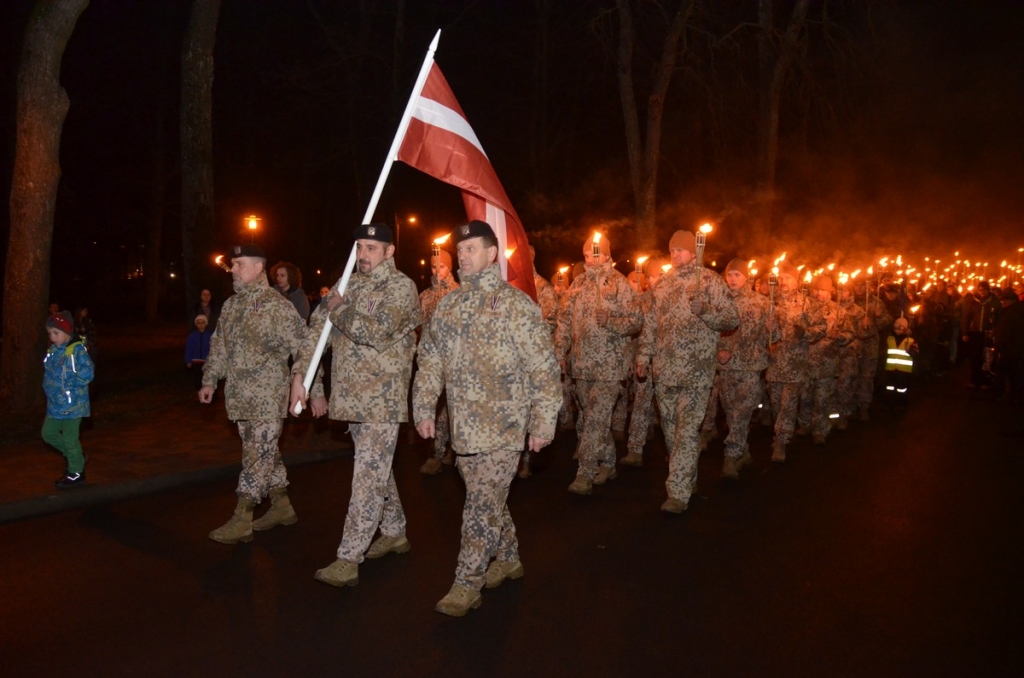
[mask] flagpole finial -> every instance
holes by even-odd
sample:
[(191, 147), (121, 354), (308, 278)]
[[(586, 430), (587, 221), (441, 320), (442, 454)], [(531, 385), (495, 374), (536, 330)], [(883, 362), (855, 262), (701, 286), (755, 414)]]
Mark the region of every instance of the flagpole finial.
[(441, 34), (441, 29), (438, 29), (435, 34), (435, 35), (430, 44), (428, 50), (431, 54), (435, 53), (439, 43), (439, 39)]

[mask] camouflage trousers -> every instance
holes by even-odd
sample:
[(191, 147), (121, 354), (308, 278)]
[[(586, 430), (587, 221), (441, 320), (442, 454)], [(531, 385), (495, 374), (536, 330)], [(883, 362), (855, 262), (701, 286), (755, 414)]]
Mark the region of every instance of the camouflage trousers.
[(855, 355), (850, 356), (845, 355), (841, 357), (836, 390), (836, 406), (839, 414), (844, 417), (851, 417), (856, 411), (855, 391), (857, 382), (859, 367), (859, 356)]
[(687, 502), (695, 489), (697, 480), (697, 463), (699, 455), (699, 428), (704, 416), (714, 374), (702, 375), (693, 372), (694, 382), (686, 385), (668, 385), (656, 383), (655, 389), (661, 416), (661, 423), (669, 455), (669, 470), (666, 486), (668, 496)]
[(579, 450), (579, 467), (578, 476), (591, 480), (595, 477), (599, 466), (614, 466), (616, 462), (616, 451), (610, 428), (612, 412), (621, 389), (619, 381), (599, 381), (576, 379), (576, 393), (582, 424), (580, 428)]
[(776, 440), (786, 445), (792, 438), (796, 423), (799, 405), (800, 395), (803, 387), (802, 382), (769, 382), (768, 384), (773, 413), (775, 417), (774, 431)]
[(611, 429), (618, 431), (625, 431), (627, 425), (630, 396), (629, 390), (620, 382), (618, 394), (612, 414), (611, 419)]
[(406, 519), (394, 479), (392, 465), (399, 429), (399, 423), (351, 423), (349, 430), (353, 440), (355, 452), (351, 494), (344, 526), (342, 540), (337, 552), (337, 558), (358, 563), (363, 561), (363, 555), (369, 546), (378, 527), (383, 535), (396, 536), (404, 534), (406, 529)]
[(515, 528), (506, 503), (511, 483), (516, 471), (520, 455), (520, 450), (502, 450), (494, 452), (457, 457), (456, 465), (466, 485), (466, 496), (463, 513), (460, 549), (454, 582), (478, 591), (483, 587), (485, 573), (492, 558), (509, 562), (519, 561), (518, 544)]
[(574, 391), (572, 378), (567, 374), (561, 375), (562, 397), (562, 404), (559, 411), (558, 420), (560, 426), (567, 426), (573, 421), (573, 405)]
[(754, 371), (727, 370), (718, 372), (716, 376), (716, 386), (726, 418), (728, 433), (724, 442), (726, 456), (739, 460), (748, 449), (748, 438), (751, 421), (761, 399), (762, 387), (759, 373)]
[(716, 422), (720, 398), (719, 381), (716, 373), (716, 377), (709, 395), (708, 402), (704, 417), (701, 426), (701, 431), (708, 432), (714, 431), (716, 427)]
[(646, 443), (651, 423), (654, 389), (653, 380), (649, 377), (642, 380), (634, 378), (635, 390), (632, 412), (628, 432), (627, 451), (641, 456)]
[(449, 414), (445, 394), (443, 392), (436, 407), (435, 428), (435, 435), (433, 445), (433, 457), (439, 459), (443, 458), (451, 439), (451, 431)]
[(801, 428), (816, 436), (827, 436), (831, 429), (831, 415), (836, 412), (836, 389), (837, 381), (836, 377), (810, 377), (804, 382), (800, 398), (798, 421)]
[(862, 353), (859, 362), (859, 373), (856, 379), (854, 393), (854, 399), (857, 406), (864, 407), (869, 407), (872, 401), (874, 392), (874, 383), (878, 368), (878, 359), (874, 352), (869, 353)]
[(283, 424), (283, 419), (269, 419), (265, 420), (243, 420), (236, 423), (242, 442), (242, 468), (236, 491), (237, 495), (259, 504), (268, 494), (270, 490), (287, 487), (288, 483), (278, 444)]

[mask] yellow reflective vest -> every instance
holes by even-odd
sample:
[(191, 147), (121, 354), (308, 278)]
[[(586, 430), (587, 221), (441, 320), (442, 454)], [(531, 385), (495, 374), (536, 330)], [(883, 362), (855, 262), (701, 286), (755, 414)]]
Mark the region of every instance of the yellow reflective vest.
[(897, 345), (896, 337), (890, 335), (887, 339), (887, 348), (886, 371), (899, 371), (908, 373), (912, 373), (913, 361), (909, 352), (916, 342), (910, 337), (905, 337)]

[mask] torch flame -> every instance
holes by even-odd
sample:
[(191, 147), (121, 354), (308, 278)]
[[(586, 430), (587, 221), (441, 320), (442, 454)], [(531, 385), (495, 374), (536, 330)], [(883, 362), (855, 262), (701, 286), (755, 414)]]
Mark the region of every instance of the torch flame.
[(649, 258), (649, 256), (645, 255), (644, 256), (638, 257), (636, 262), (638, 266), (642, 266)]
[(902, 266), (903, 264), (902, 256), (901, 255), (897, 255), (896, 260), (896, 265), (898, 266)]
[(809, 283), (812, 281), (812, 275), (810, 271), (808, 270), (804, 278), (804, 282)]
[(855, 279), (861, 272), (861, 271), (862, 270), (858, 269), (851, 273), (851, 279)]
[(564, 275), (567, 271), (568, 273), (569, 268), (568, 266), (564, 266), (558, 269), (558, 273)]
[(774, 260), (774, 266), (778, 266), (778, 264), (785, 260), (786, 256), (786, 252), (783, 252), (779, 257)]
[(873, 275), (873, 266), (869, 266), (869, 267), (867, 270), (868, 276)]
[(834, 263), (829, 263), (826, 268), (830, 271), (833, 271), (835, 268), (836, 264)]
[(774, 266), (771, 270), (771, 272), (773, 276), (777, 276), (779, 273), (779, 268), (776, 266)]
[(883, 267), (887, 267), (888, 265), (888, 257), (884, 257), (878, 261), (879, 265)]
[(661, 269), (663, 273), (667, 273), (668, 271), (672, 270), (672, 265), (670, 264), (665, 264), (663, 265), (662, 265)]
[(911, 314), (916, 314), (919, 309), (920, 309), (920, 305), (914, 305), (916, 306), (912, 306), (909, 310)]
[(505, 250), (504, 254), (506, 259), (510, 259), (516, 250), (515, 248), (510, 248)]
[(839, 276), (839, 281), (841, 285), (845, 285), (849, 282), (850, 278), (848, 274), (844, 273), (840, 273)]
[(443, 236), (436, 238), (431, 242), (436, 245), (441, 245), (447, 242), (451, 236), (451, 232)]
[(751, 269), (750, 271), (750, 275), (755, 276), (757, 276), (758, 272), (758, 270), (756, 269)]
[(710, 223), (706, 223), (702, 225), (701, 225), (699, 229), (702, 233), (706, 234), (710, 233), (713, 229)]
[(602, 235), (600, 232), (595, 232), (591, 241), (595, 244), (601, 243), (600, 242)]

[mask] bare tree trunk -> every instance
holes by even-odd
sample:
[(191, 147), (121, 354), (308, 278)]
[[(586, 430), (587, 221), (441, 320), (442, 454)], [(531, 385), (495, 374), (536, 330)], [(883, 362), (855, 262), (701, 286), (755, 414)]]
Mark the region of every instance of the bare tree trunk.
[(780, 38), (776, 56), (772, 57), (773, 11), (771, 0), (759, 0), (759, 21), (761, 32), (759, 39), (759, 52), (761, 80), (760, 87), (759, 162), (759, 178), (757, 192), (761, 207), (760, 212), (766, 239), (770, 239), (775, 203), (775, 181), (777, 166), (780, 108), (782, 89), (799, 47), (799, 39), (804, 27), (810, 0), (798, 0), (794, 6), (785, 31)]
[(46, 342), (41, 327), (48, 302), (50, 278), (50, 264), (56, 196), (60, 178), (59, 152), (62, 129), (70, 102), (59, 80), (61, 60), (67, 43), (79, 17), (89, 4), (89, 0), (42, 0), (37, 3), (27, 25), (17, 83), (16, 143), (10, 202), (10, 232), (4, 287), (3, 347), (0, 359), (0, 399), (8, 411), (28, 409), (42, 402), (42, 357)]
[(618, 69), (619, 90), (624, 119), (627, 150), (636, 211), (636, 234), (638, 244), (643, 248), (656, 247), (657, 183), (664, 102), (678, 56), (678, 45), (693, 5), (693, 0), (684, 0), (674, 16), (665, 37), (648, 100), (645, 141), (641, 143), (641, 132), (633, 76), (634, 29), (629, 0), (619, 0), (617, 6), (619, 22)]
[(212, 88), (214, 73), (214, 49), (221, 0), (194, 0), (182, 50), (181, 141), (182, 198), (181, 205), (183, 272), (185, 283), (185, 311), (196, 302), (205, 279), (203, 248), (209, 245), (215, 222), (212, 156)]

